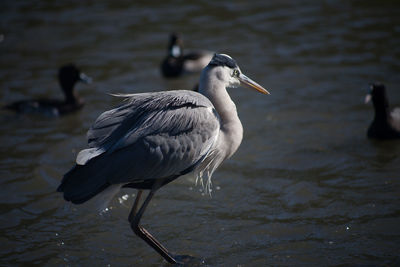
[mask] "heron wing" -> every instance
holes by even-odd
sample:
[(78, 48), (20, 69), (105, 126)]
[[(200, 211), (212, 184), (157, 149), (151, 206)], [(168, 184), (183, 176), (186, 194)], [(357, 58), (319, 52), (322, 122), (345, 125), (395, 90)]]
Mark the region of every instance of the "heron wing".
[(177, 175), (199, 162), (208, 152), (216, 140), (220, 127), (218, 117), (210, 101), (200, 94), (189, 91), (171, 91), (167, 92), (151, 93), (129, 95), (127, 103), (115, 109), (102, 113), (88, 132), (88, 140), (89, 148), (80, 152), (77, 158), (77, 165), (84, 165), (91, 161), (101, 157), (107, 159), (107, 166), (113, 165), (115, 170), (108, 178), (111, 183), (123, 183), (128, 181), (152, 178), (154, 179)]

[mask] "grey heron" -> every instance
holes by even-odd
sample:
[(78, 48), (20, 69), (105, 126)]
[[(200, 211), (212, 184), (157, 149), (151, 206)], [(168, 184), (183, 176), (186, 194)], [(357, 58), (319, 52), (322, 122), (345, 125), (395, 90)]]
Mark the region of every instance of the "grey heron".
[(178, 77), (186, 73), (190, 73), (201, 72), (204, 67), (209, 63), (214, 53), (210, 51), (204, 50), (194, 50), (184, 53), (184, 48), (182, 39), (177, 33), (171, 33), (167, 51), (167, 57), (162, 61), (161, 66), (161, 71), (164, 77), (170, 78), (174, 77)]
[(68, 64), (60, 67), (58, 74), (59, 83), (64, 94), (64, 100), (52, 99), (44, 99), (46, 98), (18, 101), (10, 104), (4, 107), (7, 109), (13, 110), (18, 113), (30, 113), (43, 114), (53, 116), (64, 115), (78, 110), (82, 108), (84, 104), (83, 100), (79, 98), (74, 89), (75, 84), (78, 82), (90, 83), (92, 79), (83, 73), (73, 64)]
[[(202, 72), (200, 79), (199, 92), (187, 91), (169, 91), (122, 95), (127, 98), (127, 103), (101, 114), (87, 133), (88, 148), (79, 152), (76, 159), (76, 165), (64, 176), (58, 191), (63, 192), (65, 200), (76, 204), (80, 204), (109, 189), (125, 187), (139, 189), (128, 219), (134, 233), (144, 240), (170, 263), (178, 263), (177, 259), (146, 230), (139, 224), (146, 208), (156, 191), (163, 186), (183, 175), (192, 173), (201, 178), (206, 172), (208, 181), (215, 170), (224, 160), (232, 156), (241, 143), (243, 131), (235, 106), (226, 89), (242, 85), (255, 89), (264, 94), (269, 94), (267, 90), (243, 74), (233, 58), (223, 54), (216, 54)], [(144, 189), (150, 190), (140, 208), (139, 203)]]
[(373, 104), (375, 112), (375, 115), (373, 120), (367, 131), (367, 135), (369, 138), (382, 139), (393, 139), (400, 138), (400, 108), (395, 108), (392, 110), (389, 109), (389, 104), (385, 86), (380, 83), (374, 83), (370, 85), (370, 92), (366, 97), (365, 102), (368, 103), (372, 99)]

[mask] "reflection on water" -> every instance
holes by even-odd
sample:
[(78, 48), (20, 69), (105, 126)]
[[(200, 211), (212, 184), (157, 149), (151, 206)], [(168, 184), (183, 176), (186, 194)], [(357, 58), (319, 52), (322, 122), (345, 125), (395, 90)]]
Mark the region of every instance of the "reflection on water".
[(133, 234), (126, 220), (136, 191), (126, 189), (112, 202), (108, 212), (99, 215), (91, 205), (68, 206), (55, 190), (62, 176), (73, 164), (77, 151), (85, 146), (85, 132), (98, 115), (119, 102), (106, 94), (192, 88), (199, 76), (193, 75), (177, 80), (164, 80), (159, 73), (159, 61), (164, 57), (169, 31), (182, 31), (187, 46), (228, 53), (237, 60), (243, 71), (270, 91), (272, 95), (263, 97), (243, 88), (230, 90), (245, 129), (244, 141), (236, 155), (220, 167), (213, 177), (213, 197), (203, 196), (191, 180), (179, 179), (162, 189), (153, 199), (142, 223), (174, 252), (202, 257), (212, 266), (311, 265), (315, 266), (340, 264), (394, 266), (399, 264), (400, 220), (399, 197), (400, 141), (380, 142), (366, 140), (366, 130), (373, 116), (372, 107), (362, 103), (369, 82), (378, 80), (385, 83), (392, 104), (400, 104), (399, 78), (400, 64), (400, 31), (399, 2), (355, 1), (271, 1), (238, 2), (218, 1), (187, 2), (183, 3), (115, 1), (108, 3), (64, 3), (57, 1), (3, 1), (0, 19), (0, 94), (1, 104), (37, 96), (61, 97), (56, 77), (57, 68), (64, 63), (74, 62), (95, 80), (90, 86), (76, 86), (87, 104), (81, 112), (60, 119), (16, 115), (4, 111), (0, 112), (0, 164), (1, 192), (0, 197), (1, 265), (37, 264), (42, 266), (71, 265), (160, 266), (164, 262), (155, 252)]

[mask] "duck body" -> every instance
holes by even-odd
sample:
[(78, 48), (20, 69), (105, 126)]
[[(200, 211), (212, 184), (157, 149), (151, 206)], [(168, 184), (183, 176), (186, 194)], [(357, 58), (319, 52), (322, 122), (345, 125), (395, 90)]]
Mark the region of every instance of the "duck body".
[(84, 101), (80, 99), (76, 99), (72, 102), (55, 99), (45, 99), (44, 98), (40, 99), (24, 100), (15, 102), (4, 107), (7, 109), (12, 110), (20, 114), (41, 114), (46, 116), (55, 117), (60, 116), (80, 110), (84, 105)]
[(17, 113), (24, 114), (41, 114), (47, 116), (60, 116), (80, 110), (84, 105), (84, 101), (78, 96), (74, 89), (75, 84), (78, 82), (90, 83), (91, 79), (83, 73), (73, 64), (68, 64), (60, 68), (58, 76), (61, 88), (64, 94), (64, 99), (49, 99), (43, 98), (24, 100), (18, 101), (4, 106), (5, 109), (12, 110)]
[(367, 135), (369, 138), (380, 139), (395, 139), (400, 138), (400, 109), (398, 108), (390, 112), (388, 116), (384, 118), (375, 117), (368, 129)]

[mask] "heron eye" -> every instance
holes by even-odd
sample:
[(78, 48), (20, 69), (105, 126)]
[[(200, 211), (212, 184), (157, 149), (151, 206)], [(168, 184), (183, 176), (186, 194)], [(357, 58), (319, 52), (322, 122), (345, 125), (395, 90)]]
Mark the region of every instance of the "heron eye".
[(235, 69), (234, 68), (233, 75), (231, 76), (238, 77), (239, 77), (240, 73), (239, 70)]

